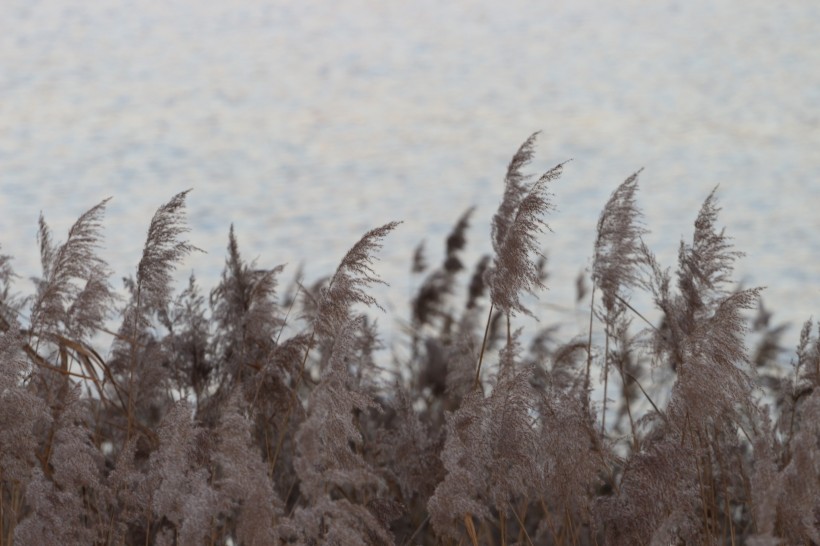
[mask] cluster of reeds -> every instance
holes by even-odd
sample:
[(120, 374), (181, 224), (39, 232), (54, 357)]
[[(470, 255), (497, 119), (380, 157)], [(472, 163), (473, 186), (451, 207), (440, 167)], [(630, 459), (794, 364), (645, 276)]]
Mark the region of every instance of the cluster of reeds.
[[(82, 215), (58, 244), (41, 216), (38, 236), (43, 271), (31, 296), (16, 293), (10, 258), (0, 255), (0, 545), (204, 545), (521, 545), (820, 544), (820, 342), (807, 321), (788, 370), (781, 367), (783, 327), (771, 325), (757, 289), (737, 289), (730, 278), (737, 253), (718, 223), (715, 191), (708, 195), (695, 221), (693, 239), (681, 243), (675, 272), (661, 265), (642, 239), (647, 231), (637, 204), (638, 172), (617, 187), (600, 215), (590, 276), (592, 291), (577, 298), (589, 307), (589, 330), (558, 340), (555, 321), (530, 303), (547, 281), (540, 235), (553, 208), (551, 186), (561, 175), (563, 163), (535, 178), (523, 173), (533, 156), (534, 134), (520, 147), (507, 168), (501, 203), (491, 222), (492, 255), (483, 257), (468, 276), (462, 255), (473, 209), (466, 211), (447, 238), (443, 264), (430, 269), (421, 247), (412, 261), (419, 286), (401, 350), (387, 366), (378, 332), (366, 309), (379, 306), (369, 289), (381, 281), (372, 268), (377, 252), (397, 222), (368, 231), (342, 259), (335, 273), (309, 287), (298, 281), (289, 290), (278, 290), (282, 267), (265, 269), (243, 259), (232, 227), (221, 282), (204, 293), (193, 276), (183, 292), (173, 293), (173, 270), (196, 248), (186, 236), (184, 191), (155, 213), (135, 275), (126, 279), (127, 297), (118, 296), (99, 251), (106, 200)], [(661, 321), (634, 303), (637, 290), (650, 295)], [(107, 337), (113, 341), (107, 351), (94, 346)]]

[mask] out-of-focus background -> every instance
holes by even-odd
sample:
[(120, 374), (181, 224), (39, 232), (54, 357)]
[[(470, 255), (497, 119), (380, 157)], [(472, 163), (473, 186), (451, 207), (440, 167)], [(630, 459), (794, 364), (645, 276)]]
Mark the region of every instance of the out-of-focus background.
[(415, 280), (408, 273), (413, 247), (426, 238), (429, 262), (440, 261), (445, 236), (464, 209), (476, 204), (466, 257), (469, 266), (489, 248), (489, 222), (501, 196), (506, 164), (524, 138), (541, 129), (533, 172), (573, 158), (554, 190), (557, 207), (543, 240), (550, 259), (550, 289), (541, 300), (572, 309), (575, 276), (589, 264), (597, 218), (612, 189), (642, 166), (640, 199), (651, 234), (645, 238), (663, 262), (673, 267), (681, 237), (689, 239), (699, 205), (718, 183), (722, 223), (746, 257), (737, 263), (736, 277), (746, 285), (766, 285), (765, 300), (778, 321), (791, 321), (797, 327), (820, 307), (820, 5), (813, 0), (565, 1), (421, 1), (101, 0), (3, 0), (0, 29), (0, 252), (13, 255), (21, 292), (33, 289), (25, 277), (38, 274), (37, 217), (41, 210), (60, 241), (75, 218), (105, 197), (113, 196), (106, 218), (106, 246), (102, 251), (119, 277), (134, 272), (153, 210), (180, 190), (195, 188), (188, 199), (192, 242), (208, 252), (185, 261), (180, 280), (194, 270), (206, 288), (213, 287), (223, 267), (229, 224), (234, 223), (242, 252), (265, 267), (287, 262), (284, 283), (303, 261), (307, 281), (331, 272), (347, 249), (368, 229), (394, 219), (406, 222), (387, 239), (378, 271), (392, 287), (379, 295), (391, 313), (380, 320), (389, 333), (394, 315), (404, 313)]

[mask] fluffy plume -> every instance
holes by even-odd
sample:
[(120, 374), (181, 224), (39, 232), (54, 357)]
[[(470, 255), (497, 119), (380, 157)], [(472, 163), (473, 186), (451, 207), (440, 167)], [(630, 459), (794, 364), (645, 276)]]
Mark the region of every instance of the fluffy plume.
[(278, 540), (274, 529), (277, 519), (281, 514), (283, 507), (273, 488), (273, 484), (267, 477), (267, 466), (252, 438), (251, 422), (242, 414), (239, 397), (232, 397), (224, 410), (216, 431), (217, 441), (213, 460), (219, 467), (219, 477), (215, 482), (220, 494), (228, 498), (230, 511), (235, 512), (236, 530), (236, 537), (239, 543), (249, 545), (274, 544)]
[(680, 291), (692, 313), (696, 313), (711, 306), (715, 301), (725, 295), (724, 285), (730, 282), (734, 261), (743, 256), (742, 252), (734, 250), (724, 230), (717, 231), (717, 214), (721, 210), (717, 205), (716, 186), (705, 200), (695, 221), (692, 245), (681, 244), (679, 254), (679, 267), (678, 274)]
[[(361, 531), (374, 532), (383, 539), (388, 536), (388, 541), (381, 544), (391, 544), (392, 540), (373, 515), (368, 516), (366, 508), (352, 500), (384, 489), (384, 483), (360, 453), (363, 443), (362, 435), (356, 424), (355, 413), (365, 411), (375, 404), (369, 396), (351, 389), (351, 379), (346, 360), (355, 352), (356, 335), (363, 319), (352, 319), (336, 335), (328, 367), (324, 376), (309, 398), (307, 418), (300, 426), (295, 439), (297, 454), (293, 466), (301, 481), (300, 486), (302, 494), (311, 506), (297, 513), (295, 521), (303, 524), (305, 536), (329, 544), (380, 544), (368, 539), (368, 534)], [(343, 491), (349, 500), (335, 500), (339, 491)], [(360, 524), (351, 527), (351, 518), (361, 520)], [(321, 531), (327, 525), (327, 533)]]
[[(736, 416), (736, 408), (751, 405), (752, 383), (751, 372), (743, 338), (748, 330), (746, 322), (740, 312), (753, 309), (757, 304), (760, 289), (749, 289), (740, 291), (728, 297), (719, 304), (712, 317), (700, 323), (685, 345), (684, 364), (678, 368), (678, 385), (686, 391), (682, 396), (682, 400), (686, 400), (690, 418), (701, 416), (704, 421), (709, 418)], [(674, 406), (675, 398), (669, 401)]]
[(45, 451), (47, 459), (34, 471), (33, 478), (26, 493), (26, 498), (34, 510), (15, 529), (15, 539), (21, 544), (39, 544), (78, 543), (91, 544), (99, 540), (102, 529), (100, 525), (87, 524), (96, 520), (96, 514), (100, 512), (102, 500), (106, 498), (107, 490), (101, 479), (102, 455), (91, 442), (83, 404), (79, 397), (79, 385), (69, 390), (46, 443)]
[(400, 224), (400, 222), (392, 222), (368, 231), (346, 254), (326, 287), (321, 288), (316, 326), (318, 333), (330, 333), (340, 328), (349, 320), (351, 308), (356, 302), (381, 309), (374, 297), (366, 293), (364, 289), (374, 284), (387, 284), (377, 277), (372, 267), (374, 255), (382, 246), (381, 240)]
[[(635, 195), (637, 188), (638, 171), (625, 180), (611, 195), (598, 221), (592, 275), (595, 286), (601, 290), (604, 310), (603, 317), (606, 338), (603, 364), (604, 388), (601, 430), (606, 432), (606, 406), (608, 399), (608, 384), (610, 362), (612, 354), (610, 343), (616, 340), (615, 332), (628, 330), (628, 320), (624, 315), (626, 306), (620, 293), (625, 288), (639, 285), (638, 267), (642, 262), (641, 237), (646, 231), (641, 226), (641, 214), (635, 202)], [(629, 347), (621, 347), (622, 352)], [(622, 335), (620, 339), (627, 337)]]
[(560, 164), (545, 173), (530, 187), (522, 185), (520, 175), (510, 177), (508, 172), (507, 185), (502, 203), (493, 219), (492, 235), (494, 248), (496, 253), (493, 266), (486, 274), (487, 283), (490, 287), (491, 302), (507, 314), (523, 313), (531, 314), (519, 299), (523, 292), (534, 294), (535, 289), (543, 287), (538, 266), (532, 259), (532, 255), (540, 255), (536, 235), (549, 226), (543, 220), (544, 215), (554, 208), (546, 185), (560, 176), (564, 164)]
[(173, 532), (178, 538), (178, 544), (195, 546), (202, 543), (210, 534), (210, 523), (219, 515), (218, 496), (209, 483), (210, 477), (207, 462), (209, 457), (206, 447), (207, 438), (203, 435), (203, 431), (192, 422), (190, 405), (184, 402), (176, 403), (164, 418), (159, 428), (159, 448), (150, 456), (150, 470), (147, 478), (153, 491), (151, 505), (156, 521), (166, 521), (170, 528), (159, 530)]
[(243, 370), (249, 366), (259, 367), (270, 351), (283, 321), (277, 318), (276, 292), (278, 276), (285, 266), (279, 266), (268, 270), (256, 268), (255, 263), (246, 264), (241, 257), (232, 225), (229, 233), (228, 256), (220, 284), (211, 292), (211, 303), (213, 315), (219, 334), (216, 341), (219, 361), (226, 367), (226, 372), (232, 377), (241, 377)]
[(42, 278), (37, 281), (37, 294), (32, 305), (31, 316), (32, 331), (39, 332), (43, 330), (66, 334), (74, 339), (82, 341), (97, 330), (106, 318), (112, 298), (107, 265), (96, 253), (102, 240), (101, 224), (108, 198), (84, 213), (70, 228), (66, 242), (60, 245), (53, 244), (51, 233), (42, 214), (39, 220), (38, 242), (40, 247)]
[(453, 293), (457, 273), (465, 268), (458, 255), (466, 243), (466, 232), (469, 225), (469, 219), (474, 210), (474, 206), (464, 211), (446, 240), (446, 255), (445, 260), (441, 267), (433, 271), (426, 277), (413, 301), (413, 318), (417, 329), (422, 325), (431, 323), (434, 318), (449, 316), (444, 308), (445, 299)]
[(443, 269), (449, 273), (456, 273), (464, 267), (457, 254), (466, 246), (466, 232), (469, 227), (469, 220), (476, 207), (470, 207), (461, 216), (446, 240), (446, 258)]
[(796, 358), (793, 362), (793, 368), (788, 387), (789, 391), (786, 395), (788, 408), (793, 410), (802, 397), (811, 392), (820, 388), (820, 323), (818, 323), (818, 337), (812, 338), (811, 331), (813, 323), (810, 318), (804, 324), (801, 330), (800, 339), (796, 351)]
[(779, 442), (770, 430), (756, 439), (755, 446), (756, 462), (751, 484), (753, 496), (752, 503), (757, 524), (758, 540), (765, 544), (765, 539), (774, 544), (774, 536), (784, 537), (786, 544), (820, 544), (820, 457), (818, 453), (818, 444), (820, 437), (820, 391), (815, 391), (807, 396), (799, 411), (795, 421), (798, 425), (791, 440), (785, 464), (779, 466), (775, 460)]
[(9, 323), (6, 332), (0, 332), (0, 470), (0, 478), (25, 484), (31, 474), (31, 469), (36, 465), (37, 431), (51, 420), (45, 401), (29, 390), (23, 382), (28, 366), (23, 350), (24, 340), (20, 332), (20, 325), (15, 321)]
[(155, 315), (166, 313), (172, 297), (172, 273), (178, 262), (191, 252), (198, 249), (180, 237), (189, 230), (185, 224), (185, 199), (190, 190), (178, 194), (156, 211), (149, 226), (148, 234), (137, 270), (136, 280), (125, 279), (126, 287), (131, 293), (131, 299), (122, 314), (123, 318), (114, 345), (110, 368), (126, 386), (127, 394), (127, 438), (132, 434), (136, 417), (156, 424), (160, 415), (157, 409), (168, 403), (171, 399), (167, 391), (163, 389), (171, 375), (168, 362), (175, 360), (173, 356), (167, 354), (167, 346), (156, 339), (156, 332), (151, 328)]
[(185, 199), (190, 189), (176, 195), (168, 202), (160, 207), (152, 218), (142, 256), (137, 268), (136, 283), (138, 301), (147, 307), (157, 309), (162, 307), (170, 300), (171, 292), (172, 273), (178, 263), (191, 252), (199, 249), (180, 237), (189, 231), (185, 221)]
[(447, 437), (442, 457), (447, 474), (428, 504), (432, 523), (437, 532), (458, 541), (463, 534), (462, 522), (467, 515), (480, 519), (489, 519), (492, 510), (496, 510), (505, 518), (513, 501), (534, 492), (533, 485), (541, 482), (536, 457), (538, 451), (535, 432), (531, 425), (531, 409), (534, 404), (534, 394), (530, 385), (531, 370), (526, 368), (520, 371), (515, 369), (518, 350), (517, 331), (510, 344), (501, 352), (500, 373), (492, 394), (487, 398), (477, 389), (466, 395), (459, 409), (447, 418)]
[(382, 521), (365, 506), (353, 503), (345, 499), (333, 500), (322, 496), (309, 508), (298, 508), (291, 519), (280, 526), (280, 531), (288, 543), (305, 544), (321, 544), (329, 546), (394, 546), (394, 540)]
[(392, 461), (389, 465), (389, 472), (399, 485), (405, 504), (413, 501), (416, 495), (425, 500), (431, 495), (444, 474), (444, 469), (437, 455), (441, 447), (439, 440), (412, 407), (409, 392), (396, 384), (395, 393), (396, 428), (387, 435), (385, 449), (386, 461)]
[(113, 466), (107, 481), (112, 499), (110, 528), (108, 533), (113, 541), (127, 543), (126, 537), (137, 535), (136, 541), (147, 542), (150, 536), (150, 530), (145, 528), (151, 521), (151, 500), (154, 484), (149, 483), (142, 471), (147, 462), (147, 438), (134, 436), (125, 443), (112, 462)]
[[(16, 276), (11, 265), (11, 257), (0, 253), (0, 302), (4, 307), (9, 305), (11, 298), (11, 287), (12, 279)], [(5, 308), (1, 312), (0, 316), (5, 316)]]
[(412, 261), (411, 272), (414, 274), (418, 274), (422, 273), (427, 269), (428, 265), (425, 256), (425, 241), (420, 242), (414, 251)]
[(362, 437), (354, 421), (354, 410), (364, 411), (374, 404), (367, 395), (349, 390), (351, 378), (345, 361), (355, 349), (355, 338), (361, 319), (355, 319), (348, 323), (335, 339), (329, 367), (320, 383), (313, 392), (308, 403), (308, 417), (300, 427), (296, 438), (298, 455), (294, 465), (302, 482), (302, 493), (310, 498), (322, 496), (328, 487), (354, 485), (358, 487), (377, 486), (381, 483), (366, 463), (351, 447), (362, 446)]
[(25, 500), (31, 511), (28, 516), (17, 525), (14, 531), (14, 541), (18, 544), (93, 544), (95, 539), (93, 530), (81, 524), (84, 513), (81, 499), (73, 492), (65, 492), (56, 487), (54, 483), (46, 478), (38, 466), (33, 472), (33, 476), (26, 489)]
[(701, 544), (703, 540), (699, 518), (700, 499), (698, 488), (698, 476), (695, 464), (696, 454), (676, 437), (670, 434), (650, 447), (632, 456), (628, 465), (624, 470), (619, 492), (615, 497), (601, 498), (598, 513), (605, 531), (606, 545), (619, 546), (628, 546), (636, 544), (674, 544), (681, 540), (685, 544)]
[(471, 309), (475, 307), (479, 298), (483, 297), (485, 292), (485, 274), (490, 265), (492, 258), (488, 255), (484, 255), (479, 261), (476, 266), (468, 288), (468, 300), (466, 306), (467, 309)]
[(206, 302), (192, 273), (187, 287), (180, 293), (171, 306), (159, 312), (160, 320), (169, 333), (163, 341), (165, 352), (170, 358), (170, 375), (175, 387), (186, 397), (193, 394), (198, 402), (202, 399), (210, 383), (214, 366), (214, 358), (210, 342), (210, 323), (206, 314)]
[[(672, 458), (675, 451), (689, 454), (680, 458), (678, 473), (689, 464), (688, 477), (665, 478), (679, 482), (696, 480), (700, 487), (687, 504), (679, 500), (659, 503), (654, 516), (646, 516), (651, 523), (642, 529), (643, 535), (634, 535), (628, 540), (647, 541), (651, 529), (655, 530), (653, 541), (658, 544), (680, 539), (688, 543), (706, 540), (705, 536), (718, 533), (732, 513), (732, 506), (749, 495), (737, 492), (741, 487), (734, 473), (726, 467), (743, 448), (737, 433), (739, 429), (750, 442), (746, 425), (757, 420), (753, 391), (755, 379), (745, 346), (745, 339), (748, 329), (744, 312), (757, 307), (761, 288), (741, 290), (728, 294), (722, 286), (728, 283), (733, 261), (740, 253), (733, 251), (723, 231), (716, 232), (717, 209), (713, 191), (706, 200), (695, 223), (695, 233), (692, 245), (681, 244), (678, 275), (680, 294), (671, 292), (669, 271), (661, 269), (654, 257), (643, 247), (642, 251), (651, 270), (650, 288), (663, 315), (663, 324), (655, 331), (654, 346), (655, 354), (666, 358), (676, 374), (665, 412), (651, 414), (664, 420), (644, 441), (644, 450), (664, 449), (664, 459)], [(700, 519), (694, 511), (698, 505), (709, 508), (710, 516), (703, 507)], [(631, 502), (637, 503), (641, 493), (636, 492)], [(672, 446), (665, 447), (672, 436)]]
[(670, 411), (678, 407), (678, 402), (687, 401), (686, 407), (679, 416), (689, 413), (690, 418), (696, 418), (701, 426), (715, 418), (738, 417), (737, 408), (751, 405), (752, 373), (744, 340), (749, 328), (742, 312), (756, 308), (762, 288), (740, 290), (727, 296), (721, 289), (721, 285), (728, 282), (733, 260), (742, 254), (732, 250), (723, 231), (715, 232), (717, 208), (713, 191), (707, 198), (695, 223), (695, 233), (692, 247), (682, 246), (679, 280), (681, 295), (668, 309), (672, 314), (667, 316), (670, 329), (668, 334), (673, 352), (677, 359), (678, 387), (684, 391), (678, 399), (674, 392), (670, 404)]
[(640, 238), (646, 231), (641, 226), (641, 214), (635, 202), (635, 194), (637, 190), (638, 171), (625, 180), (612, 194), (602, 212), (598, 222), (593, 263), (593, 279), (596, 285), (603, 293), (603, 303), (606, 310), (613, 309), (622, 287), (636, 286), (639, 281), (637, 268), (642, 262), (640, 247)]
[(481, 340), (474, 335), (477, 323), (475, 314), (465, 312), (460, 319), (457, 334), (444, 352), (444, 364), (446, 371), (445, 385), (447, 393), (458, 400), (470, 389), (472, 379), (475, 373), (475, 363), (479, 353)]
[(505, 180), (504, 194), (498, 210), (493, 219), (491, 232), (493, 248), (498, 255), (504, 246), (504, 241), (517, 213), (521, 201), (528, 192), (527, 181), (530, 175), (525, 175), (521, 170), (531, 162), (534, 155), (534, 145), (540, 132), (535, 132), (520, 146), (508, 165)]
[[(715, 333), (703, 331), (704, 321), (712, 321), (712, 325), (719, 325), (719, 333), (727, 343), (725, 349), (745, 352), (744, 342), (737, 336), (747, 331), (742, 318), (738, 313), (756, 304), (761, 289), (743, 290), (734, 295), (728, 294), (723, 285), (729, 282), (734, 260), (743, 254), (733, 250), (724, 230), (716, 231), (717, 213), (719, 209), (716, 204), (715, 189), (706, 199), (695, 222), (695, 229), (692, 246), (681, 242), (679, 257), (678, 282), (680, 295), (672, 294), (670, 273), (659, 266), (653, 254), (642, 243), (641, 252), (652, 273), (646, 285), (654, 296), (656, 304), (663, 313), (664, 322), (656, 332), (655, 340), (656, 352), (670, 354), (673, 371), (686, 359), (686, 344), (697, 339), (709, 339), (713, 342), (717, 341)], [(729, 320), (722, 321), (723, 316)], [(712, 346), (718, 348), (719, 343)]]

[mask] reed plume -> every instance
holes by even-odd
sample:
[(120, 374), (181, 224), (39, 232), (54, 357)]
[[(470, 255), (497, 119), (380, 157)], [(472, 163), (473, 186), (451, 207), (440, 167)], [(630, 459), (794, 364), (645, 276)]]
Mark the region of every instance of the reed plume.
[(223, 363), (224, 371), (234, 380), (240, 380), (247, 367), (259, 367), (273, 348), (273, 343), (283, 325), (283, 320), (279, 318), (276, 297), (279, 275), (285, 267), (281, 265), (270, 269), (259, 269), (255, 262), (245, 263), (241, 256), (232, 224), (229, 232), (228, 253), (220, 284), (211, 292), (210, 300), (213, 317), (218, 333), (214, 350), (218, 353), (217, 360)]
[(505, 178), (505, 191), (499, 208), (492, 221), (491, 239), (495, 253), (492, 266), (488, 267), (484, 275), (490, 294), (491, 303), (473, 386), (478, 386), (483, 357), (493, 311), (496, 307), (507, 316), (507, 344), (511, 341), (510, 318), (518, 312), (533, 316), (520, 300), (522, 293), (534, 294), (536, 289), (543, 288), (540, 269), (532, 257), (540, 255), (537, 234), (549, 228), (542, 216), (554, 209), (547, 185), (560, 177), (564, 164), (559, 164), (545, 173), (532, 185), (526, 185), (526, 177), (520, 170), (531, 161), (535, 139), (539, 133), (534, 133), (520, 147), (509, 164)]
[[(605, 433), (608, 384), (608, 374), (610, 363), (610, 342), (615, 336), (616, 331), (626, 331), (629, 325), (624, 314), (626, 308), (625, 297), (622, 293), (624, 289), (636, 286), (640, 283), (639, 266), (643, 263), (640, 242), (646, 230), (642, 228), (641, 213), (637, 207), (635, 196), (637, 189), (638, 171), (626, 179), (611, 195), (599, 218), (595, 244), (592, 270), (593, 288), (590, 304), (592, 314), (594, 307), (596, 287), (602, 292), (603, 312), (603, 320), (605, 328), (605, 342), (603, 362), (604, 380), (603, 407), (601, 413), (601, 432)], [(589, 350), (586, 380), (588, 384), (592, 354)], [(620, 349), (629, 351), (627, 346)]]
[(640, 247), (641, 237), (647, 232), (642, 226), (642, 214), (637, 206), (635, 197), (638, 187), (639, 170), (626, 179), (611, 195), (598, 220), (592, 271), (594, 286), (602, 292), (603, 307), (610, 313), (618, 303), (622, 289), (637, 286), (640, 281), (640, 267), (643, 263)]
[(492, 268), (488, 269), (486, 277), (492, 303), (510, 317), (517, 312), (532, 315), (528, 308), (524, 306), (520, 299), (523, 292), (534, 295), (536, 289), (544, 288), (539, 269), (532, 256), (540, 256), (537, 234), (549, 228), (542, 216), (555, 209), (547, 185), (560, 177), (564, 164), (559, 164), (545, 173), (530, 187), (516, 186), (514, 182), (507, 182), (508, 190), (500, 208), (493, 220), (493, 238), (495, 253)]
[(382, 239), (401, 223), (394, 221), (373, 229), (364, 234), (356, 244), (346, 253), (326, 287), (322, 288), (319, 297), (319, 304), (315, 320), (317, 331), (323, 334), (329, 334), (341, 328), (350, 318), (351, 309), (354, 304), (362, 304), (382, 309), (375, 298), (364, 290), (374, 284), (387, 284), (377, 277), (372, 265), (375, 259), (375, 254), (382, 246)]
[(81, 215), (69, 230), (66, 241), (60, 245), (54, 244), (50, 229), (41, 213), (39, 220), (38, 241), (40, 249), (42, 277), (36, 281), (37, 293), (32, 303), (30, 319), (32, 333), (41, 334), (45, 332), (60, 333), (79, 341), (85, 341), (100, 328), (107, 317), (114, 298), (108, 280), (109, 271), (106, 263), (97, 254), (102, 238), (102, 219), (109, 199), (104, 200)]
[(535, 398), (530, 382), (532, 370), (526, 367), (518, 369), (516, 363), (520, 349), (518, 341), (519, 330), (512, 337), (512, 344), (508, 344), (501, 352), (498, 380), (490, 396), (486, 398), (480, 390), (474, 390), (466, 395), (457, 411), (447, 418), (447, 439), (441, 456), (447, 473), (428, 503), (432, 523), (437, 532), (458, 541), (464, 533), (462, 523), (467, 516), (479, 521), (491, 519), (494, 510), (500, 519), (510, 517), (510, 508), (520, 499), (537, 493), (532, 484), (540, 483), (540, 471), (537, 463), (538, 443), (530, 421)]

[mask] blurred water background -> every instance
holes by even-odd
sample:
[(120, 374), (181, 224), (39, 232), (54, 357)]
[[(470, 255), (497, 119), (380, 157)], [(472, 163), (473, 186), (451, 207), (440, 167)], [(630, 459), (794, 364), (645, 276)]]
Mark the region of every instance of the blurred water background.
[(640, 198), (651, 234), (645, 238), (664, 264), (674, 266), (680, 239), (691, 240), (692, 224), (702, 201), (718, 183), (722, 223), (746, 256), (737, 263), (736, 276), (745, 286), (766, 285), (764, 298), (776, 321), (793, 322), (789, 346), (796, 344), (797, 327), (820, 307), (820, 3), (810, 0), (783, 3), (764, 0), (438, 1), (86, 0), (2, 0), (0, 34), (0, 252), (13, 255), (21, 292), (33, 289), (25, 278), (38, 274), (37, 215), (42, 211), (59, 241), (80, 214), (109, 195), (104, 255), (119, 278), (134, 272), (152, 213), (179, 190), (194, 188), (188, 200), (192, 242), (207, 252), (190, 257), (179, 271), (180, 282), (194, 270), (205, 289), (215, 285), (223, 266), (229, 226), (234, 223), (242, 253), (264, 267), (287, 263), (284, 285), (303, 262), (307, 281), (332, 272), (342, 255), (368, 229), (394, 219), (405, 221), (387, 240), (377, 271), (392, 286), (378, 294), (389, 313), (379, 320), (388, 337), (396, 329), (395, 316), (409, 316), (408, 298), (419, 281), (409, 274), (413, 247), (426, 238), (429, 263), (439, 263), (449, 229), (468, 206), (476, 205), (465, 260), (470, 268), (489, 247), (489, 222), (502, 194), (504, 168), (522, 140), (542, 129), (533, 173), (572, 158), (554, 191), (557, 207), (543, 240), (549, 260), (549, 291), (542, 296), (541, 322), (573, 320), (583, 325), (583, 311), (574, 311), (575, 277), (589, 264), (597, 218), (612, 189), (642, 166)]

